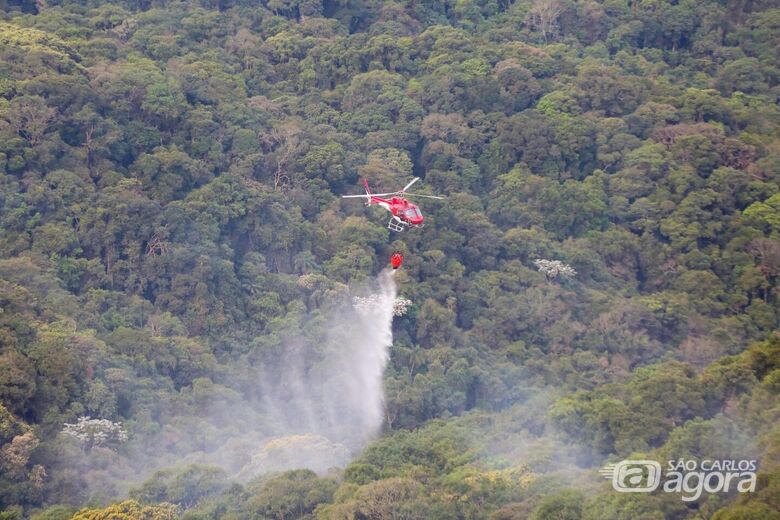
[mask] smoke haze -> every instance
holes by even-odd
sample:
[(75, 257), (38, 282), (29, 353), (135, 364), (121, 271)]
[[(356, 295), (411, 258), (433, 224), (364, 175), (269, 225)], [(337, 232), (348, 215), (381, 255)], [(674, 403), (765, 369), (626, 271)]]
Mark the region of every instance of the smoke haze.
[[(396, 288), (391, 271), (384, 271), (368, 286), (328, 297), (314, 310), (295, 309), (249, 345), (243, 370), (228, 369), (221, 384), (206, 378), (196, 378), (190, 387), (182, 388), (177, 402), (156, 404), (162, 429), (159, 433), (134, 431), (132, 423), (128, 425), (130, 441), (116, 452), (103, 447), (81, 452), (64, 442), (60, 464), (69, 471), (78, 471), (86, 488), (80, 491), (94, 497), (120, 497), (161, 468), (180, 468), (192, 463), (219, 466), (232, 478), (245, 481), (262, 474), (306, 467), (322, 474), (334, 467), (344, 467), (380, 431), (384, 418), (383, 376), (392, 342), (392, 322)], [(132, 406), (147, 407), (148, 403), (138, 402)], [(368, 298), (353, 297), (364, 293)]]

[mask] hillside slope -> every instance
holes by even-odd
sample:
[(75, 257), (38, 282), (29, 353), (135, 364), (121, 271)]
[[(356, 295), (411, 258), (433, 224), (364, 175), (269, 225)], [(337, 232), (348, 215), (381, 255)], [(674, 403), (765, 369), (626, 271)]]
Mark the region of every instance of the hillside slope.
[[(770, 2), (572, 0), (420, 2), (362, 1), (77, 2), (4, 0), (0, 25), (0, 512), (0, 518), (67, 518), (89, 504), (77, 518), (100, 518), (103, 505), (134, 518), (305, 518), (385, 518), (390, 511), (409, 518), (711, 518), (771, 518), (777, 511), (780, 231), (779, 10)], [(263, 439), (293, 433), (260, 409), (269, 388), (286, 388), (283, 352), (289, 338), (308, 337), (301, 374), (318, 377), (323, 316), (351, 285), (370, 283), (395, 248), (407, 254), (396, 280), (413, 307), (393, 324), (394, 342), (387, 374), (385, 432), (345, 469), (323, 477), (303, 470), (231, 484)], [(597, 466), (631, 456), (758, 459), (762, 474), (757, 492), (742, 496), (711, 494), (687, 504), (677, 496), (618, 494), (598, 477)], [(387, 213), (338, 196), (359, 191), (361, 176), (383, 191), (396, 189), (420, 175), (420, 192), (447, 195), (447, 202), (421, 200), (427, 226), (397, 234), (386, 230)], [(574, 278), (544, 276), (533, 262), (538, 259), (560, 260), (577, 270)], [(62, 430), (86, 416), (107, 421), (79, 438)], [(320, 450), (323, 440), (305, 437), (293, 450)], [(201, 465), (217, 452), (221, 468)]]

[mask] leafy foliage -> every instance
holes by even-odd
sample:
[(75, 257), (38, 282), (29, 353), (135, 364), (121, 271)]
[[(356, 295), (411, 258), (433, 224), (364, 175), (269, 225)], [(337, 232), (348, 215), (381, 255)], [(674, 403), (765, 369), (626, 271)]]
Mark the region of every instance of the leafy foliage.
[[(162, 3), (51, 0), (0, 3), (0, 493), (0, 517), (66, 518), (87, 504), (117, 502), (104, 509), (82, 509), (74, 518), (386, 517), (390, 510), (405, 518), (685, 518), (699, 514), (660, 496), (622, 496), (560, 476), (593, 468), (611, 457), (646, 452), (675, 458), (711, 446), (737, 450), (734, 439), (755, 442), (763, 479), (755, 496), (697, 501), (700, 514), (717, 518), (769, 518), (777, 507), (778, 415), (777, 335), (780, 318), (780, 176), (777, 35), (780, 11), (770, 3), (519, 0), (439, 2), (316, 2), (293, 0)], [(386, 433), (339, 475), (322, 478), (302, 470), (235, 486), (219, 470), (187, 465), (186, 455), (227, 449), (226, 466), (246, 460), (247, 445), (220, 446), (260, 422), (268, 439), (279, 434), (272, 419), (230, 416), (231, 406), (262, 401), (255, 374), (277, 357), (285, 336), (320, 318), (319, 309), (378, 272), (393, 249), (406, 252), (406, 264), (396, 277), (402, 288), (386, 385)], [(428, 225), (391, 238), (380, 215), (337, 197), (357, 189), (361, 175), (386, 192), (403, 185), (412, 174), (449, 200), (422, 204)], [(59, 435), (63, 425), (87, 417), (126, 428), (128, 441), (83, 449)], [(131, 493), (137, 501), (116, 502), (148, 466), (185, 466), (162, 470)], [(555, 259), (555, 271), (540, 271), (540, 259)], [(575, 467), (562, 467), (554, 453), (564, 453)]]

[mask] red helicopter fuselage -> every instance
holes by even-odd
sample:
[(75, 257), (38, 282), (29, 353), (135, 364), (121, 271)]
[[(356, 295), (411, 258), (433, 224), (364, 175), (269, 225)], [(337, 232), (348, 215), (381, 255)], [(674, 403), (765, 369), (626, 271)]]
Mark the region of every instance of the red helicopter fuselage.
[(371, 195), (366, 203), (368, 205), (378, 205), (388, 210), (395, 217), (403, 221), (410, 226), (419, 227), (423, 226), (424, 218), (417, 205), (402, 197), (383, 198), (378, 196)]

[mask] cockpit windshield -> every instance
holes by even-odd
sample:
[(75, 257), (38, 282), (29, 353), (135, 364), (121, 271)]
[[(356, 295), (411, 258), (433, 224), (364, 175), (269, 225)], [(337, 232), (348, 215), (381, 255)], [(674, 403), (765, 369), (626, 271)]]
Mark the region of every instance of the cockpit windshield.
[(405, 210), (404, 215), (408, 218), (410, 219), (420, 217), (418, 216), (422, 216), (417, 208), (409, 208)]

